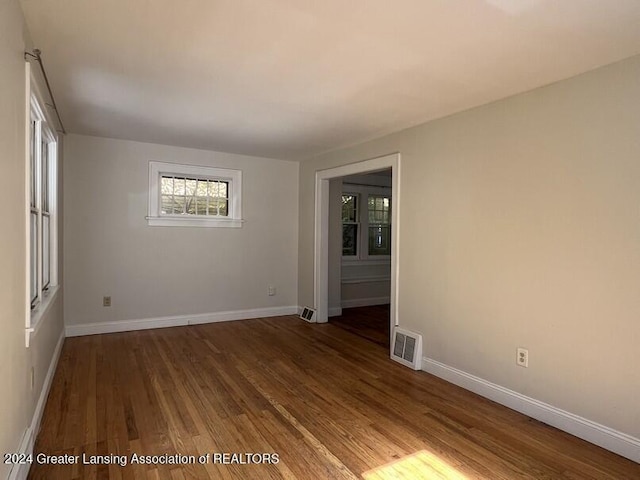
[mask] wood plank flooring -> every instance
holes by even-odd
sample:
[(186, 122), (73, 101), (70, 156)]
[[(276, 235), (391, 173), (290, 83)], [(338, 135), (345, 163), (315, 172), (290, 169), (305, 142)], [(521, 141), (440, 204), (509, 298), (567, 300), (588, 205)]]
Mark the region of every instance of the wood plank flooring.
[(342, 309), (342, 315), (329, 318), (330, 323), (387, 348), (389, 347), (390, 329), (390, 304), (372, 306), (348, 308)]
[[(414, 372), (389, 360), (387, 348), (331, 324), (311, 325), (293, 316), (72, 338), (66, 339), (34, 451), (49, 455), (80, 456), (74, 465), (32, 465), (30, 479), (151, 479), (158, 480), (207, 479), (490, 479), (640, 479), (640, 465), (580, 440), (422, 372)], [(194, 455), (194, 463), (176, 465), (131, 463), (131, 455)], [(117, 463), (97, 465), (82, 464), (83, 452), (87, 459), (108, 458)], [(254, 452), (273, 463), (255, 464)], [(116, 455), (127, 459), (127, 466), (118, 466)], [(204, 464), (197, 463), (199, 455), (211, 454)]]

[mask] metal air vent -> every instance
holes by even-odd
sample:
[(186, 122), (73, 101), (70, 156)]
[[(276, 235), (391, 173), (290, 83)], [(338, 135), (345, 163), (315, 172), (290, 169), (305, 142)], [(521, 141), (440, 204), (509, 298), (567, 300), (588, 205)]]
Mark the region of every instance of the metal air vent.
[(315, 310), (311, 308), (307, 307), (303, 307), (303, 309), (300, 315), (300, 318), (310, 323), (315, 323)]
[(415, 370), (421, 370), (422, 350), (422, 335), (396, 327), (394, 330), (392, 359), (402, 364)]

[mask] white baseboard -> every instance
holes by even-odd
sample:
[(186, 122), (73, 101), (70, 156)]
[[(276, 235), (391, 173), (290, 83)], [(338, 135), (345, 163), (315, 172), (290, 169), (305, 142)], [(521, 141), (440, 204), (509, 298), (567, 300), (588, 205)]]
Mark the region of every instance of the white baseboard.
[(640, 463), (640, 439), (639, 439), (537, 400), (434, 360), (423, 357), (422, 370), (498, 403), (599, 446), (636, 462)]
[(330, 307), (328, 310), (328, 315), (329, 317), (333, 317), (342, 315), (342, 307)]
[(200, 314), (172, 316), (152, 318), (116, 321), (87, 324), (71, 325), (66, 325), (66, 336), (69, 337), (140, 330), (211, 323), (267, 317), (290, 315), (295, 315), (298, 311), (298, 306), (287, 306), (283, 307), (274, 307)]
[(391, 279), (390, 275), (372, 275), (368, 276), (364, 276), (342, 277), (341, 280), (341, 284), (360, 284), (373, 283), (390, 282)]
[[(40, 428), (40, 424), (46, 403), (63, 345), (65, 336), (65, 332), (63, 330), (56, 345), (47, 373), (45, 377), (31, 422), (24, 435), (18, 453), (27, 455), (32, 454), (36, 438)], [(30, 464), (18, 464), (13, 467), (8, 477), (8, 480), (25, 480), (28, 476)]]
[(342, 300), (341, 303), (342, 308), (352, 308), (357, 307), (370, 306), (381, 305), (390, 303), (390, 299), (389, 295), (384, 297), (377, 297), (365, 298)]

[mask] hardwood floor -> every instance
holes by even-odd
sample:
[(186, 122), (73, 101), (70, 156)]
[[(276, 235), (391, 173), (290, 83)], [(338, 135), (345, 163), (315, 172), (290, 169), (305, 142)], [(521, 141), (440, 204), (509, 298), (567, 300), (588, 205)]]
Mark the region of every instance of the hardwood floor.
[[(74, 465), (32, 465), (29, 479), (145, 479), (168, 480), (195, 479), (422, 479), (640, 479), (639, 465), (422, 372), (415, 372), (389, 360), (386, 348), (331, 324), (310, 325), (295, 317), (272, 318), (82, 337), (66, 339), (34, 451), (44, 454), (80, 456)], [(177, 465), (131, 463), (132, 455), (194, 455), (193, 463)], [(126, 457), (127, 465), (82, 465), (82, 453), (89, 459)], [(198, 463), (199, 454), (241, 454), (237, 457), (211, 457), (203, 464)], [(259, 459), (245, 454), (258, 453), (273, 463), (246, 463)], [(211, 460), (244, 460), (245, 464), (215, 462)]]
[(342, 315), (330, 318), (329, 321), (339, 327), (349, 331), (354, 334), (362, 337), (387, 348), (389, 347), (390, 331), (390, 304), (350, 308), (346, 308), (342, 310)]

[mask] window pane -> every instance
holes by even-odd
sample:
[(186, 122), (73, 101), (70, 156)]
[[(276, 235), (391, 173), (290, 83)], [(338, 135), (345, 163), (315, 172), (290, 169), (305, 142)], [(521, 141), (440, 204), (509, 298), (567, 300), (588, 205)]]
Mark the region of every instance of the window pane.
[(208, 181), (204, 180), (199, 180), (197, 186), (197, 190), (196, 192), (197, 196), (202, 197), (206, 197), (207, 195), (207, 191)]
[(176, 196), (174, 197), (173, 208), (173, 213), (176, 214), (183, 214), (185, 211), (185, 201), (184, 197), (180, 197)]
[(391, 255), (390, 244), (390, 226), (386, 225), (375, 226), (369, 227), (369, 236), (368, 241), (369, 251), (369, 255)]
[(173, 199), (172, 195), (162, 195), (161, 200), (161, 213), (164, 214), (169, 214), (173, 213)]
[(48, 169), (48, 144), (42, 141), (41, 160), (41, 183), (41, 207), (43, 211), (47, 212), (49, 211), (48, 204), (48, 188), (49, 184)]
[(226, 199), (228, 199), (229, 195), (229, 190), (228, 186), (229, 186), (228, 182), (219, 182), (220, 184), (220, 196)]
[(186, 183), (185, 179), (183, 178), (175, 178), (174, 181), (174, 194), (177, 195), (185, 195)]
[(374, 196), (373, 195), (368, 197), (368, 217), (369, 223), (386, 224), (390, 223), (390, 197)]
[[(196, 201), (195, 197), (187, 197), (185, 200), (185, 209), (187, 214), (194, 215), (196, 214)], [(194, 188), (195, 190), (195, 185)]]
[[(196, 214), (199, 215), (207, 215), (207, 198), (205, 195), (204, 197), (200, 196), (196, 198)], [(201, 184), (199, 183), (198, 188)], [(205, 187), (205, 191), (206, 193), (206, 189)]]
[(186, 179), (186, 195), (189, 196), (194, 196), (196, 192), (197, 180), (193, 179)]
[(45, 289), (49, 286), (50, 282), (50, 217), (47, 215), (43, 215), (42, 218), (43, 231), (42, 232), (42, 243), (43, 255), (42, 262), (43, 288)]
[(38, 215), (32, 212), (30, 215), (30, 286), (31, 304), (32, 306), (36, 303), (38, 292), (37, 265), (37, 240), (38, 236), (37, 221)]
[(36, 131), (37, 125), (35, 121), (31, 122), (30, 136), (30, 175), (31, 185), (30, 190), (31, 206), (34, 207), (36, 206), (36, 180), (37, 176), (36, 165)]
[(357, 234), (358, 224), (343, 224), (343, 243), (342, 256), (353, 256), (357, 255)]
[(357, 222), (357, 196), (353, 195), (342, 195), (342, 222)]
[(161, 193), (164, 195), (169, 195), (173, 194), (173, 189), (174, 179), (171, 177), (162, 177), (161, 180)]
[(224, 216), (228, 216), (228, 200), (224, 199), (226, 200), (219, 200), (219, 215)]

